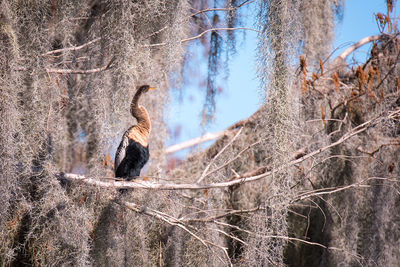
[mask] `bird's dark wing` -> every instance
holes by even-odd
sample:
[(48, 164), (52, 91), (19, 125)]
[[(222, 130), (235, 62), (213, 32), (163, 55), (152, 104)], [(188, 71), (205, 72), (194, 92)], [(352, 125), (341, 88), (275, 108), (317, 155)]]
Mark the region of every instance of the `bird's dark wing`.
[(123, 136), (120, 144), (116, 152), (115, 159), (115, 177), (121, 177), (126, 178), (130, 180), (134, 177), (140, 176), (140, 172), (143, 167), (149, 159), (149, 151), (148, 146), (144, 146), (138, 142), (133, 139), (129, 138), (129, 129)]
[(125, 157), (126, 155), (126, 150), (128, 146), (129, 142), (129, 139), (126, 133), (125, 133), (122, 138), (121, 142), (117, 149), (115, 157), (115, 162), (114, 164), (115, 174), (119, 166)]
[(116, 170), (116, 177), (121, 177), (130, 180), (140, 175), (141, 170), (149, 159), (149, 151), (148, 147), (144, 147), (139, 143), (129, 138), (129, 143), (126, 149), (125, 156)]

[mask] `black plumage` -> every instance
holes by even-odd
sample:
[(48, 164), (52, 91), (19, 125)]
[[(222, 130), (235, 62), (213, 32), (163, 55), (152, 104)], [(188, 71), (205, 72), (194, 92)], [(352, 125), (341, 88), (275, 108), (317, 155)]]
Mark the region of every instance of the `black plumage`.
[(127, 130), (123, 136), (120, 144), (116, 152), (115, 163), (115, 176), (123, 178), (127, 180), (131, 180), (140, 175), (141, 170), (149, 159), (150, 154), (149, 153), (148, 138), (151, 126), (150, 119), (146, 109), (142, 106), (139, 106), (138, 103), (140, 96), (150, 90), (154, 89), (147, 85), (139, 87), (131, 103), (131, 115), (136, 118), (138, 123)]
[(133, 140), (126, 137), (126, 141), (122, 141), (118, 148), (118, 152), (119, 150), (121, 154), (125, 151), (124, 156), (120, 155), (122, 160), (116, 169), (115, 176), (118, 177), (123, 177), (129, 180), (133, 179), (135, 177), (140, 176), (140, 172), (149, 159), (150, 153), (149, 155), (149, 150), (148, 146), (145, 147), (139, 143)]

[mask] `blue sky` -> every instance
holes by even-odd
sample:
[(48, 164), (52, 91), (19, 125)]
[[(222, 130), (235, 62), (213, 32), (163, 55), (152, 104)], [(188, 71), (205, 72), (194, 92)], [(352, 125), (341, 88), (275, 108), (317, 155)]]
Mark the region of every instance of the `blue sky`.
[[(223, 130), (236, 122), (248, 117), (258, 109), (262, 100), (259, 93), (259, 83), (256, 72), (256, 33), (247, 30), (244, 41), (238, 40), (237, 53), (231, 61), (229, 68), (229, 75), (226, 81), (222, 82), (224, 91), (216, 97), (216, 120), (205, 129), (208, 133)], [(336, 32), (336, 38), (334, 44), (334, 48), (338, 48), (336, 55), (352, 44), (369, 35), (374, 35), (379, 33), (374, 14), (378, 12), (386, 13), (386, 5), (384, 0), (347, 0), (343, 16), (343, 21), (337, 25)], [(205, 90), (205, 88), (197, 88), (193, 84), (185, 88), (181, 89), (186, 92), (181, 96), (177, 93), (172, 95), (168, 125), (173, 129), (180, 125), (181, 127), (180, 135), (176, 138), (172, 137), (167, 143), (167, 145), (178, 143), (200, 136), (202, 133), (202, 127), (200, 127), (202, 106), (204, 101), (204, 93), (200, 90)], [(365, 61), (370, 47), (366, 46), (359, 49), (355, 54), (357, 60), (361, 61)], [(197, 75), (206, 75), (206, 62), (199, 62), (197, 71)], [(176, 155), (183, 156), (188, 151), (182, 151)], [(199, 50), (192, 49), (194, 52)]]

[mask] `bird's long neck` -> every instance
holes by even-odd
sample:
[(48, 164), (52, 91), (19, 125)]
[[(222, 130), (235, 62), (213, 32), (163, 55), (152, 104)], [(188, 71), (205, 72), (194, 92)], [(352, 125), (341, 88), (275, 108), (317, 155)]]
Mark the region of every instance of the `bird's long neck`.
[(143, 135), (147, 138), (150, 132), (151, 128), (151, 124), (149, 115), (147, 111), (144, 107), (139, 105), (138, 102), (141, 95), (142, 94), (140, 92), (136, 93), (132, 100), (131, 105), (131, 115), (137, 119), (137, 126)]

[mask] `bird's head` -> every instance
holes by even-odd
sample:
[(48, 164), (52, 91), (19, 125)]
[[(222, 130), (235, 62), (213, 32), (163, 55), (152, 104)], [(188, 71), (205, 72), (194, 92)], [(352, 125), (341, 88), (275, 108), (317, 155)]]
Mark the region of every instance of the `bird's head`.
[(154, 90), (155, 88), (156, 87), (151, 87), (148, 85), (143, 85), (138, 87), (137, 92), (141, 94), (141, 93), (145, 93), (151, 90)]

